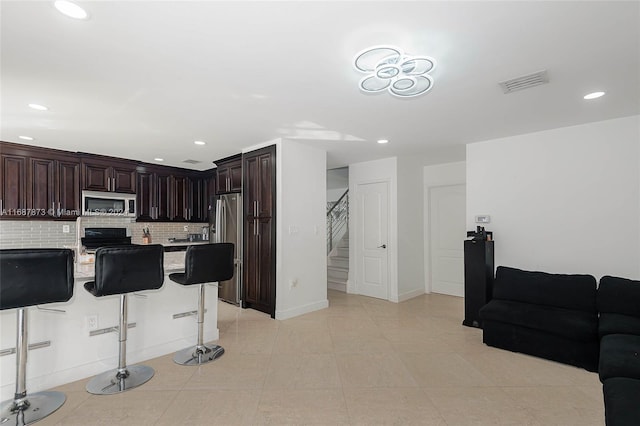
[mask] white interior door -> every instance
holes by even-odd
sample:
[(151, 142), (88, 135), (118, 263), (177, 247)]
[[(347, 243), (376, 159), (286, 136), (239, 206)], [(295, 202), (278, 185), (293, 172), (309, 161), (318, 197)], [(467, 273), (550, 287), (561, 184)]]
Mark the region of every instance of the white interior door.
[(356, 284), (358, 293), (364, 295), (388, 300), (388, 183), (384, 182), (357, 184), (358, 222), (356, 240)]
[(466, 222), (465, 218), (466, 206), (466, 185), (449, 185), (451, 186), (431, 187), (430, 192), (430, 242), (431, 264), (431, 292), (464, 297), (464, 263), (463, 242), (466, 237)]

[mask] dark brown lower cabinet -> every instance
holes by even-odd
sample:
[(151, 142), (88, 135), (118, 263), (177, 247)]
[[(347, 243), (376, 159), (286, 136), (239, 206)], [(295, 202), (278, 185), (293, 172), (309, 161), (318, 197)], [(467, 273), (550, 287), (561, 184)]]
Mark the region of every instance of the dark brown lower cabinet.
[(275, 237), (276, 233), (275, 190), (275, 146), (271, 146), (249, 153), (243, 154), (243, 199), (244, 221), (243, 290), (242, 307), (255, 309), (267, 313), (275, 319), (276, 297), (276, 278)]

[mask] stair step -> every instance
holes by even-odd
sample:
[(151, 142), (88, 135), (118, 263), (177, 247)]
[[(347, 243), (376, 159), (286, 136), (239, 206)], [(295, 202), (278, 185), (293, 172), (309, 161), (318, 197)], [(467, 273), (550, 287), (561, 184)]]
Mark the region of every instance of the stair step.
[(339, 267), (337, 266), (328, 266), (327, 269), (327, 273), (328, 279), (336, 280), (346, 280), (348, 277), (348, 269)]
[(346, 292), (346, 281), (342, 281), (338, 280), (328, 279), (327, 286), (328, 289), (336, 290), (339, 291)]
[(339, 247), (336, 249), (336, 255), (342, 257), (344, 257), (348, 258), (349, 256), (349, 248)]
[(331, 256), (329, 258), (329, 266), (335, 266), (348, 269), (349, 267), (349, 257)]

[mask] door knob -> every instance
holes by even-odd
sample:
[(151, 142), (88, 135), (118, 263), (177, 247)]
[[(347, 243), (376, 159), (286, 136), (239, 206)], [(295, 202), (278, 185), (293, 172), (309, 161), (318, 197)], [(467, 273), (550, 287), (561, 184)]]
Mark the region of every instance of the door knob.
[(380, 248), (386, 249), (386, 244), (384, 244), (380, 246), (377, 247)]

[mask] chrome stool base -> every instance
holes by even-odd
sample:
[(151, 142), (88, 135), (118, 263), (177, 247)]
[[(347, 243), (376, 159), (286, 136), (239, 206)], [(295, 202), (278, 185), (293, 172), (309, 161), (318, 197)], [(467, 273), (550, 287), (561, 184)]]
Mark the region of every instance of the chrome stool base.
[(174, 358), (174, 362), (181, 365), (195, 366), (208, 363), (222, 356), (225, 351), (223, 347), (216, 345), (209, 346), (205, 345), (200, 346), (195, 346), (184, 349), (175, 353)]
[[(0, 424), (5, 425), (28, 425), (36, 422), (46, 417), (56, 411), (64, 404), (66, 397), (62, 392), (50, 391), (44, 391), (28, 395), (19, 402), (13, 400), (3, 401), (0, 405)], [(20, 403), (25, 406), (19, 407)]]
[(120, 393), (137, 387), (147, 382), (153, 377), (155, 372), (153, 368), (142, 365), (136, 365), (132, 366), (127, 366), (125, 370), (127, 373), (126, 375), (120, 374), (118, 369), (111, 370), (100, 374), (94, 377), (87, 383), (86, 388), (88, 393), (100, 395), (108, 395)]

